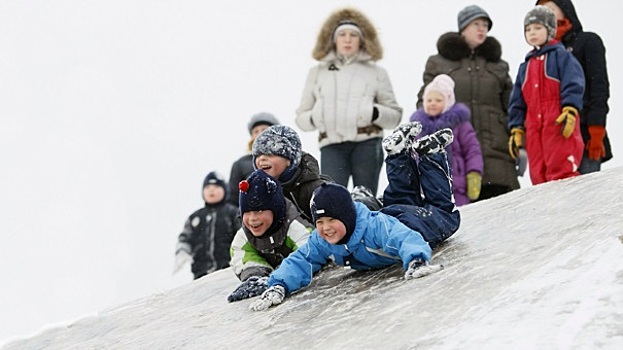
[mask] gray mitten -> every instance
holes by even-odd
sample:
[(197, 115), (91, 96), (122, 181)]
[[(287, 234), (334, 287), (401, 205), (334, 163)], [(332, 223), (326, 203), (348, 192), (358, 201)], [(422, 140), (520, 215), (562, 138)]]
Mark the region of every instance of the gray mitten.
[(426, 276), (443, 269), (443, 265), (439, 264), (434, 265), (429, 263), (428, 261), (424, 261), (420, 259), (414, 259), (409, 263), (407, 271), (405, 273), (405, 279), (409, 280)]
[(263, 311), (274, 305), (277, 305), (281, 303), (285, 297), (286, 292), (284, 287), (280, 285), (276, 285), (269, 288), (261, 295), (260, 299), (256, 301), (250, 305), (250, 309), (254, 311)]
[(228, 302), (233, 302), (257, 296), (262, 294), (267, 288), (267, 277), (251, 276), (246, 280), (239, 285), (227, 298)]

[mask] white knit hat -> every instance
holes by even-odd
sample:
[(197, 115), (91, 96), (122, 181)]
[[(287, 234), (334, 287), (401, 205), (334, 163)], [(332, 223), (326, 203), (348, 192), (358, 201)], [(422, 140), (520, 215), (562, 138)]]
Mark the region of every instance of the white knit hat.
[(349, 29), (354, 31), (358, 33), (359, 37), (363, 39), (363, 34), (361, 29), (358, 24), (352, 21), (346, 20), (342, 21), (340, 21), (336, 27), (333, 33), (333, 42), (335, 42), (337, 38), (339, 31), (346, 29)]
[(455, 103), (455, 99), (454, 88), (455, 84), (452, 78), (445, 74), (439, 74), (426, 86), (424, 92), (423, 97), (425, 101), (429, 94), (434, 91), (435, 91), (440, 93), (443, 97), (445, 102), (445, 106), (442, 112), (443, 113), (447, 112)]

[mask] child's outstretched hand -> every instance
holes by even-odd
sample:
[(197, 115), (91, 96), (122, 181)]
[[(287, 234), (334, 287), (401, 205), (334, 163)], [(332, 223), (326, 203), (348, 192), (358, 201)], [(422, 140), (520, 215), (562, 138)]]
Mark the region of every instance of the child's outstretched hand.
[(280, 285), (276, 285), (269, 288), (264, 292), (262, 294), (259, 300), (257, 300), (250, 305), (250, 309), (254, 311), (263, 311), (274, 305), (277, 305), (281, 303), (285, 297), (286, 292), (284, 287)]
[(407, 271), (405, 273), (405, 279), (409, 280), (426, 276), (438, 271), (443, 270), (444, 266), (440, 264), (431, 264), (430, 262), (419, 259), (414, 259), (409, 263)]
[(257, 296), (262, 294), (267, 288), (267, 281), (268, 277), (252, 276), (246, 280), (241, 283), (227, 298), (228, 302), (233, 302)]

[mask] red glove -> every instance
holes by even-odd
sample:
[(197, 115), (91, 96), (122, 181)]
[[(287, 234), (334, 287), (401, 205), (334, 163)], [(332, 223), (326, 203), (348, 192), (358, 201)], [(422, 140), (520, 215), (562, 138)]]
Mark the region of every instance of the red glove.
[(588, 129), (590, 136), (590, 138), (587, 143), (586, 148), (588, 152), (589, 159), (594, 160), (598, 160), (606, 156), (605, 148), (603, 143), (603, 139), (605, 136), (605, 127), (596, 125), (589, 125)]

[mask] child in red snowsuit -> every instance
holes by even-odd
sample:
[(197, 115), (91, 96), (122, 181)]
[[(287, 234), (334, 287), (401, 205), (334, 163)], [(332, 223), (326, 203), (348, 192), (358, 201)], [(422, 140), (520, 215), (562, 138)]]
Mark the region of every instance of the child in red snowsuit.
[(536, 6), (524, 18), (525, 36), (527, 43), (535, 48), (527, 54), (524, 64), (520, 65), (509, 103), (509, 127), (511, 134), (509, 141), (509, 152), (515, 160), (524, 144), (523, 139), (525, 133), (525, 146), (529, 161), (530, 177), (533, 185), (579, 175), (578, 168), (582, 159), (584, 144), (581, 135), (578, 110), (582, 110), (585, 80), (583, 71), (579, 63), (571, 53), (567, 51), (562, 44), (554, 39), (557, 25), (555, 14), (546, 6)]

